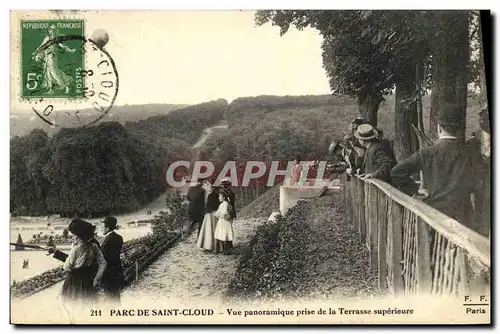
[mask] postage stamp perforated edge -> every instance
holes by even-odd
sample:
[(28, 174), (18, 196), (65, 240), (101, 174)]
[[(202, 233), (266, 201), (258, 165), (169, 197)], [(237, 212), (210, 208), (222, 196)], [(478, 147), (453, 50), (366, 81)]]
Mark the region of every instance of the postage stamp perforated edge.
[[(11, 11), (10, 23), (11, 25), (11, 53), (10, 58), (11, 80), (10, 84), (11, 96), (11, 101), (17, 100), (19, 103), (27, 106), (31, 104), (31, 101), (27, 98), (22, 96), (21, 81), (22, 70), (21, 39), (22, 30), (21, 25), (23, 21), (64, 20), (78, 20), (83, 22), (83, 31), (84, 35), (87, 33), (86, 28), (86, 18), (82, 15), (62, 15), (47, 11), (33, 11), (28, 14), (25, 12)], [(44, 101), (58, 103), (56, 104), (70, 105), (76, 101), (81, 101), (85, 98), (65, 97), (43, 97)], [(88, 61), (86, 57), (83, 57), (84, 70), (89, 67)], [(15, 74), (11, 72), (15, 70)]]

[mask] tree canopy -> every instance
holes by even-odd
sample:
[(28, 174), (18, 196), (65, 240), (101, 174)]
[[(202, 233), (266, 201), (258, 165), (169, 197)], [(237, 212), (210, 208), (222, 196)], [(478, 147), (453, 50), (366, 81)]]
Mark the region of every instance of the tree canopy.
[(190, 147), (201, 134), (204, 128), (219, 123), (227, 108), (227, 102), (222, 100), (205, 103), (136, 122), (128, 123), (124, 126), (116, 122), (103, 122), (96, 126), (73, 129), (62, 129), (51, 138), (41, 129), (32, 130), (28, 135), (11, 139), (10, 181), (11, 187), (11, 212), (15, 215), (39, 215), (55, 213), (70, 217), (76, 216), (87, 217), (121, 213), (133, 211), (157, 197), (166, 187), (166, 170), (171, 163), (177, 160), (189, 160), (191, 155)]

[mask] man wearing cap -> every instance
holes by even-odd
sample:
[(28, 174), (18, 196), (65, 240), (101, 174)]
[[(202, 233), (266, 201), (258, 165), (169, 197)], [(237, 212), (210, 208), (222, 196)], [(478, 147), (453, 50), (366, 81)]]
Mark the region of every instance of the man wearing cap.
[(354, 133), (354, 135), (358, 140), (360, 144), (364, 149), (364, 153), (359, 153), (360, 149), (356, 150), (358, 155), (363, 154), (360, 170), (361, 177), (365, 179), (370, 178), (375, 178), (391, 183), (390, 173), (393, 161), (386, 149), (379, 139), (379, 133), (371, 124), (361, 124)]
[(187, 198), (189, 202), (188, 209), (189, 216), (192, 222), (191, 228), (197, 227), (198, 231), (198, 235), (199, 235), (205, 212), (205, 205), (206, 199), (205, 192), (200, 181), (196, 179), (196, 184), (188, 189)]
[[(432, 146), (422, 149), (398, 164), (392, 169), (391, 175), (396, 186), (406, 193), (411, 195), (417, 192), (422, 200), (429, 205), (462, 223), (467, 224), (471, 204), (470, 195), (481, 187), (478, 176), (480, 173), (471, 156), (467, 151), (463, 139), (457, 137), (460, 128), (459, 119), (461, 113), (457, 105), (448, 104), (441, 107), (438, 120), (438, 141)], [(421, 191), (410, 176), (421, 171), (427, 188)]]
[(117, 225), (117, 219), (114, 217), (106, 217), (103, 222), (104, 230), (104, 235), (105, 237), (102, 243), (101, 248), (104, 257), (107, 263), (106, 269), (102, 278), (102, 285), (107, 299), (112, 302), (120, 303), (120, 292), (124, 283), (124, 275), (120, 256), (123, 244), (123, 240), (122, 236), (116, 233)]

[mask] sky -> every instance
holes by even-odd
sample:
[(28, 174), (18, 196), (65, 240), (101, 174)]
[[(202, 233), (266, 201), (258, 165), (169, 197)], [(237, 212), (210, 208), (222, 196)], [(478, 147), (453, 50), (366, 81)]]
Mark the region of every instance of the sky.
[(327, 78), (322, 67), (321, 48), (321, 36), (313, 29), (299, 31), (292, 29), (280, 38), (279, 28), (269, 25), (256, 27), (254, 23), (254, 11), (104, 11), (98, 12), (86, 11), (86, 34), (89, 38), (95, 29), (105, 29), (111, 37), (106, 49), (116, 63), (120, 80), (120, 87), (115, 105), (157, 103), (193, 104), (221, 98), (231, 101), (237, 97), (263, 95), (291, 95), (326, 94), (330, 92)]

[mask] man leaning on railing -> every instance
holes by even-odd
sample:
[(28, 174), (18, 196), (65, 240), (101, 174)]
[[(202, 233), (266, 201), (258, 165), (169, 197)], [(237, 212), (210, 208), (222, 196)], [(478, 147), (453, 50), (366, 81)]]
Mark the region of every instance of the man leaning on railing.
[[(482, 187), (480, 165), (475, 163), (472, 155), (467, 152), (464, 142), (456, 137), (460, 128), (459, 120), (460, 112), (457, 105), (447, 104), (440, 109), (438, 124), (438, 131), (439, 139), (434, 145), (423, 149), (396, 165), (391, 172), (391, 176), (395, 185), (402, 191), (410, 195), (417, 193), (424, 202), (469, 227), (474, 229), (469, 219), (471, 208), (470, 195)], [(419, 189), (416, 183), (410, 177), (421, 170), (425, 181), (425, 189)]]
[(387, 147), (380, 141), (378, 130), (369, 124), (363, 124), (358, 127), (354, 134), (365, 151), (357, 154), (362, 154), (363, 158), (359, 173), (361, 174), (361, 178), (375, 178), (391, 183), (390, 172), (392, 167), (395, 163), (394, 159), (388, 151)]

